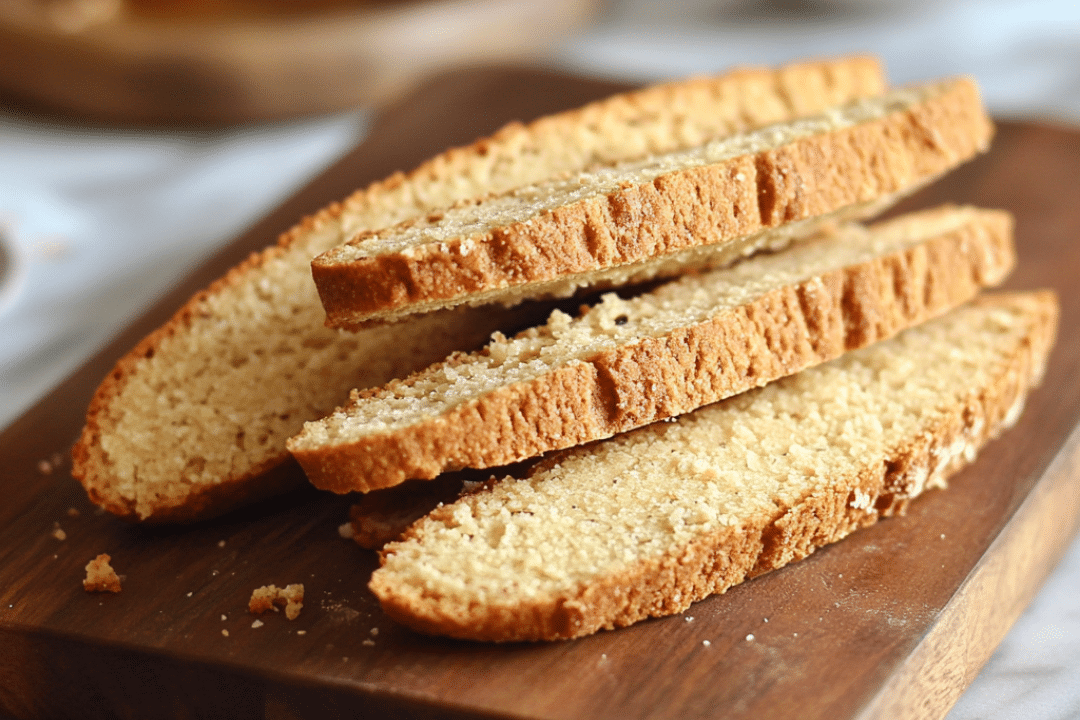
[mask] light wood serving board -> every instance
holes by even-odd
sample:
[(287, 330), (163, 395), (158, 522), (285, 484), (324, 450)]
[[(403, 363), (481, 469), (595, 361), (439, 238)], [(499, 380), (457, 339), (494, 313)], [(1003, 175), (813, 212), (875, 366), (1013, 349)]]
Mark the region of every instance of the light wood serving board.
[[(613, 85), (529, 70), (466, 71), (442, 77), (385, 112), (365, 143), (212, 260), (0, 436), (0, 711), (20, 717), (360, 717), (679, 718), (706, 717), (897, 718), (942, 716), (962, 692), (1054, 566), (1076, 529), (1080, 515), (1080, 296), (1071, 285), (1080, 265), (1080, 209), (1074, 183), (1080, 172), (1080, 133), (1026, 123), (1002, 123), (991, 152), (922, 193), (909, 207), (947, 199), (1008, 208), (1016, 214), (1020, 261), (1010, 288), (1056, 287), (1063, 296), (1061, 335), (1042, 388), (1034, 393), (1018, 425), (990, 446), (943, 491), (928, 492), (904, 517), (881, 522), (805, 560), (697, 604), (684, 614), (570, 642), (492, 646), (427, 638), (398, 627), (382, 615), (366, 585), (377, 558), (337, 535), (350, 501), (306, 491), (186, 529), (136, 528), (96, 513), (69, 474), (69, 460), (47, 473), (41, 462), (70, 450), (94, 387), (122, 354), (198, 289), (302, 216), (359, 186), (453, 144), (462, 144), (508, 120), (572, 106), (616, 89)], [(303, 612), (294, 623), (272, 614), (255, 630), (245, 605), (254, 587), (298, 582), (307, 588)], [(80, 586), (86, 561), (105, 551), (126, 579), (119, 595), (89, 595)], [(52, 536), (56, 522), (67, 534), (62, 542)]]

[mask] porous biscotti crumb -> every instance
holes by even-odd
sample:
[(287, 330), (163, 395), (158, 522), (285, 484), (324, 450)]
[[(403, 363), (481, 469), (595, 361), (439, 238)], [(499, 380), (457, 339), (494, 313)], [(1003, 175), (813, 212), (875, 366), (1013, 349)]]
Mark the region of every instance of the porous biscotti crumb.
[(89, 592), (106, 592), (119, 593), (121, 589), (121, 580), (110, 564), (111, 559), (110, 555), (102, 553), (88, 563), (85, 568), (86, 576), (83, 582), (84, 589)]
[(251, 614), (261, 614), (272, 609), (276, 611), (278, 607), (284, 607), (286, 617), (290, 620), (294, 620), (298, 617), (303, 606), (304, 588), (303, 584), (291, 584), (283, 588), (279, 588), (272, 584), (255, 589), (250, 599), (248, 609)]

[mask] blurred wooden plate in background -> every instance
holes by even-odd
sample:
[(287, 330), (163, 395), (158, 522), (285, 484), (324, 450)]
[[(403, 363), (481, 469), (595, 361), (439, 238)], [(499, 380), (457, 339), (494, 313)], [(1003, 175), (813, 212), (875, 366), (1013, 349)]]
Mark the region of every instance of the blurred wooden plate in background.
[(277, 119), (336, 111), (360, 105), (379, 105), (402, 93), (423, 77), (449, 67), (528, 59), (589, 21), (598, 0), (313, 0), (304, 3), (285, 0), (8, 0), (0, 3), (0, 90), (69, 113), (102, 121), (124, 123), (214, 124)]

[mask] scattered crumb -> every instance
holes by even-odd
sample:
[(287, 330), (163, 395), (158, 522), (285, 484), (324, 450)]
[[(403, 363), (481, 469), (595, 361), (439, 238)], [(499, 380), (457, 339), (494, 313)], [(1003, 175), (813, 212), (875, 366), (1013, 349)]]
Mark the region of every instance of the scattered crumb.
[(374, 640), (369, 639), (365, 639), (362, 643), (362, 645), (369, 646), (374, 646), (375, 644)]
[(303, 606), (304, 592), (304, 584), (291, 584), (283, 588), (272, 585), (263, 586), (254, 590), (249, 601), (248, 609), (251, 614), (260, 614), (272, 609), (277, 611), (278, 606), (284, 606), (286, 617), (290, 620), (294, 620), (298, 617)]
[(61, 541), (66, 540), (67, 536), (66, 532), (61, 528), (58, 527), (53, 530), (52, 535), (56, 540)]
[(843, 578), (843, 573), (839, 573), (838, 576), (839, 578)]
[(749, 642), (754, 640), (755, 638), (755, 636), (751, 633), (746, 636), (746, 641), (748, 641)]
[(38, 463), (37, 468), (39, 473), (43, 475), (49, 475), (52, 473), (53, 467), (51, 463), (47, 460), (42, 459)]
[(769, 621), (769, 619), (767, 617), (762, 620), (766, 623), (770, 622)]
[(378, 627), (375, 627), (371, 628), (370, 633), (373, 636), (377, 636), (379, 632), (379, 628)]
[(220, 540), (217, 544), (219, 548), (224, 548), (226, 544), (226, 541), (224, 540)]
[(252, 624), (251, 627), (257, 629), (257, 628), (261, 628), (264, 624), (261, 620), (256, 619)]
[(946, 536), (943, 532), (940, 536), (941, 541), (942, 540), (946, 539)]
[(339, 525), (338, 529), (338, 533), (341, 538), (346, 539), (353, 539), (355, 534), (352, 523), (351, 522)]
[(221, 634), (225, 637), (229, 637), (229, 631), (226, 629), (222, 629), (221, 632)]
[(686, 622), (692, 622), (694, 619), (694, 617), (692, 616), (687, 616), (684, 618)]
[(793, 635), (794, 637), (798, 637), (798, 633), (796, 632), (794, 632)]
[(223, 614), (221, 616), (221, 621), (226, 621), (227, 619), (227, 615)]
[(85, 566), (86, 576), (83, 582), (84, 589), (89, 592), (106, 592), (119, 593), (121, 589), (121, 580), (110, 565), (111, 557), (107, 554), (100, 554)]
[(193, 596), (193, 591), (189, 591), (186, 596), (186, 597), (190, 597), (189, 598)]
[(606, 661), (607, 657), (606, 653), (602, 653), (601, 658)]
[(298, 635), (306, 635), (307, 630), (297, 630), (296, 633)]
[(702, 643), (705, 647), (711, 646), (711, 641), (707, 640), (703, 640)]
[(76, 518), (80, 517), (81, 513), (76, 507), (71, 507), (67, 509), (67, 514), (69, 517)]

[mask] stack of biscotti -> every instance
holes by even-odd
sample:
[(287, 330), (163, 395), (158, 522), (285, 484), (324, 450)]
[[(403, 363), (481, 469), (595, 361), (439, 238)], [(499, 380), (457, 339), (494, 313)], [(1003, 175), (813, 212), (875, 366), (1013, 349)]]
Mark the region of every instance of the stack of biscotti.
[(693, 79), (620, 95), (525, 125), (512, 124), (470, 146), (446, 151), (406, 174), (398, 173), (318, 212), (283, 235), (277, 245), (253, 256), (185, 304), (171, 319), (120, 360), (95, 393), (82, 434), (73, 451), (73, 471), (95, 503), (120, 516), (146, 522), (186, 521), (216, 515), (236, 505), (295, 486), (297, 473), (273, 471), (287, 459), (286, 439), (345, 401), (350, 390), (376, 386), (422, 368), (454, 351), (479, 347), (493, 331), (521, 327), (522, 310), (468, 309), (412, 316), (397, 323), (344, 332), (324, 327), (325, 316), (311, 277), (311, 259), (360, 233), (430, 216), (445, 205), (614, 162), (693, 148), (705, 141), (817, 114), (828, 108), (881, 93), (885, 81), (877, 61), (859, 57), (830, 61), (799, 63), (776, 69), (742, 69), (719, 77)]
[[(810, 116), (671, 152), (554, 177), (502, 193), (473, 198), (384, 230), (364, 232), (313, 260), (312, 271), (331, 324), (360, 327), (473, 304), (501, 303), (694, 272), (692, 277), (643, 296), (626, 312), (613, 301), (576, 321), (555, 314), (546, 327), (507, 344), (499, 338), (471, 361), (458, 357), (402, 382), (353, 396), (349, 406), (307, 426), (288, 446), (317, 488), (367, 491), (465, 466), (488, 468), (602, 438), (685, 412), (816, 364), (933, 316), (974, 296), (982, 286), (998, 283), (1011, 267), (1011, 227), (1007, 218), (948, 208), (873, 230), (829, 226), (874, 210), (985, 149), (993, 132), (972, 81), (959, 79), (885, 92)], [(817, 235), (821, 244), (748, 261), (718, 276), (705, 271), (767, 248), (773, 251)]]
[[(523, 477), (506, 475), (429, 512), (386, 548), (370, 584), (387, 614), (421, 631), (486, 641), (565, 639), (685, 610), (690, 603), (793, 560), (906, 507), (908, 501), (973, 459), (980, 446), (1016, 421), (1029, 389), (1040, 380), (1056, 327), (1056, 301), (1051, 293), (975, 297), (1007, 276), (1014, 262), (1011, 218), (1001, 211), (949, 206), (912, 213), (867, 227), (853, 223), (985, 148), (992, 131), (971, 81), (953, 80), (883, 93), (813, 116), (669, 153), (557, 176), (503, 193), (474, 198), (391, 228), (363, 233), (314, 259), (313, 275), (331, 325), (359, 329), (439, 310), (569, 294), (581, 287), (617, 289), (574, 317), (557, 311), (542, 325), (378, 387), (352, 393), (349, 404), (306, 427), (287, 445), (316, 486), (338, 492), (375, 490), (465, 467), (486, 468), (542, 457)], [(632, 283), (675, 277), (642, 293)]]
[[(295, 475), (266, 473), (291, 451), (315, 486), (337, 492), (378, 490), (460, 469), (535, 463), (522, 480), (509, 475), (431, 512), (385, 550), (371, 586), (390, 615), (423, 631), (494, 641), (567, 638), (679, 611), (692, 601), (795, 559), (891, 512), (972, 457), (978, 446), (1011, 421), (1040, 372), (1052, 340), (1056, 305), (1049, 294), (971, 300), (1013, 267), (1012, 220), (1000, 211), (946, 205), (863, 227), (857, 223), (986, 149), (994, 131), (971, 80), (958, 79), (887, 91), (874, 61), (847, 59), (661, 86), (505, 130), (368, 189), (314, 217), (201, 295), (123, 361), (98, 392), (75, 453), (76, 471), (93, 499), (116, 513), (151, 521), (193, 519), (279, 489)], [(612, 290), (573, 316), (558, 309), (541, 325), (513, 334), (508, 329), (553, 299)]]

